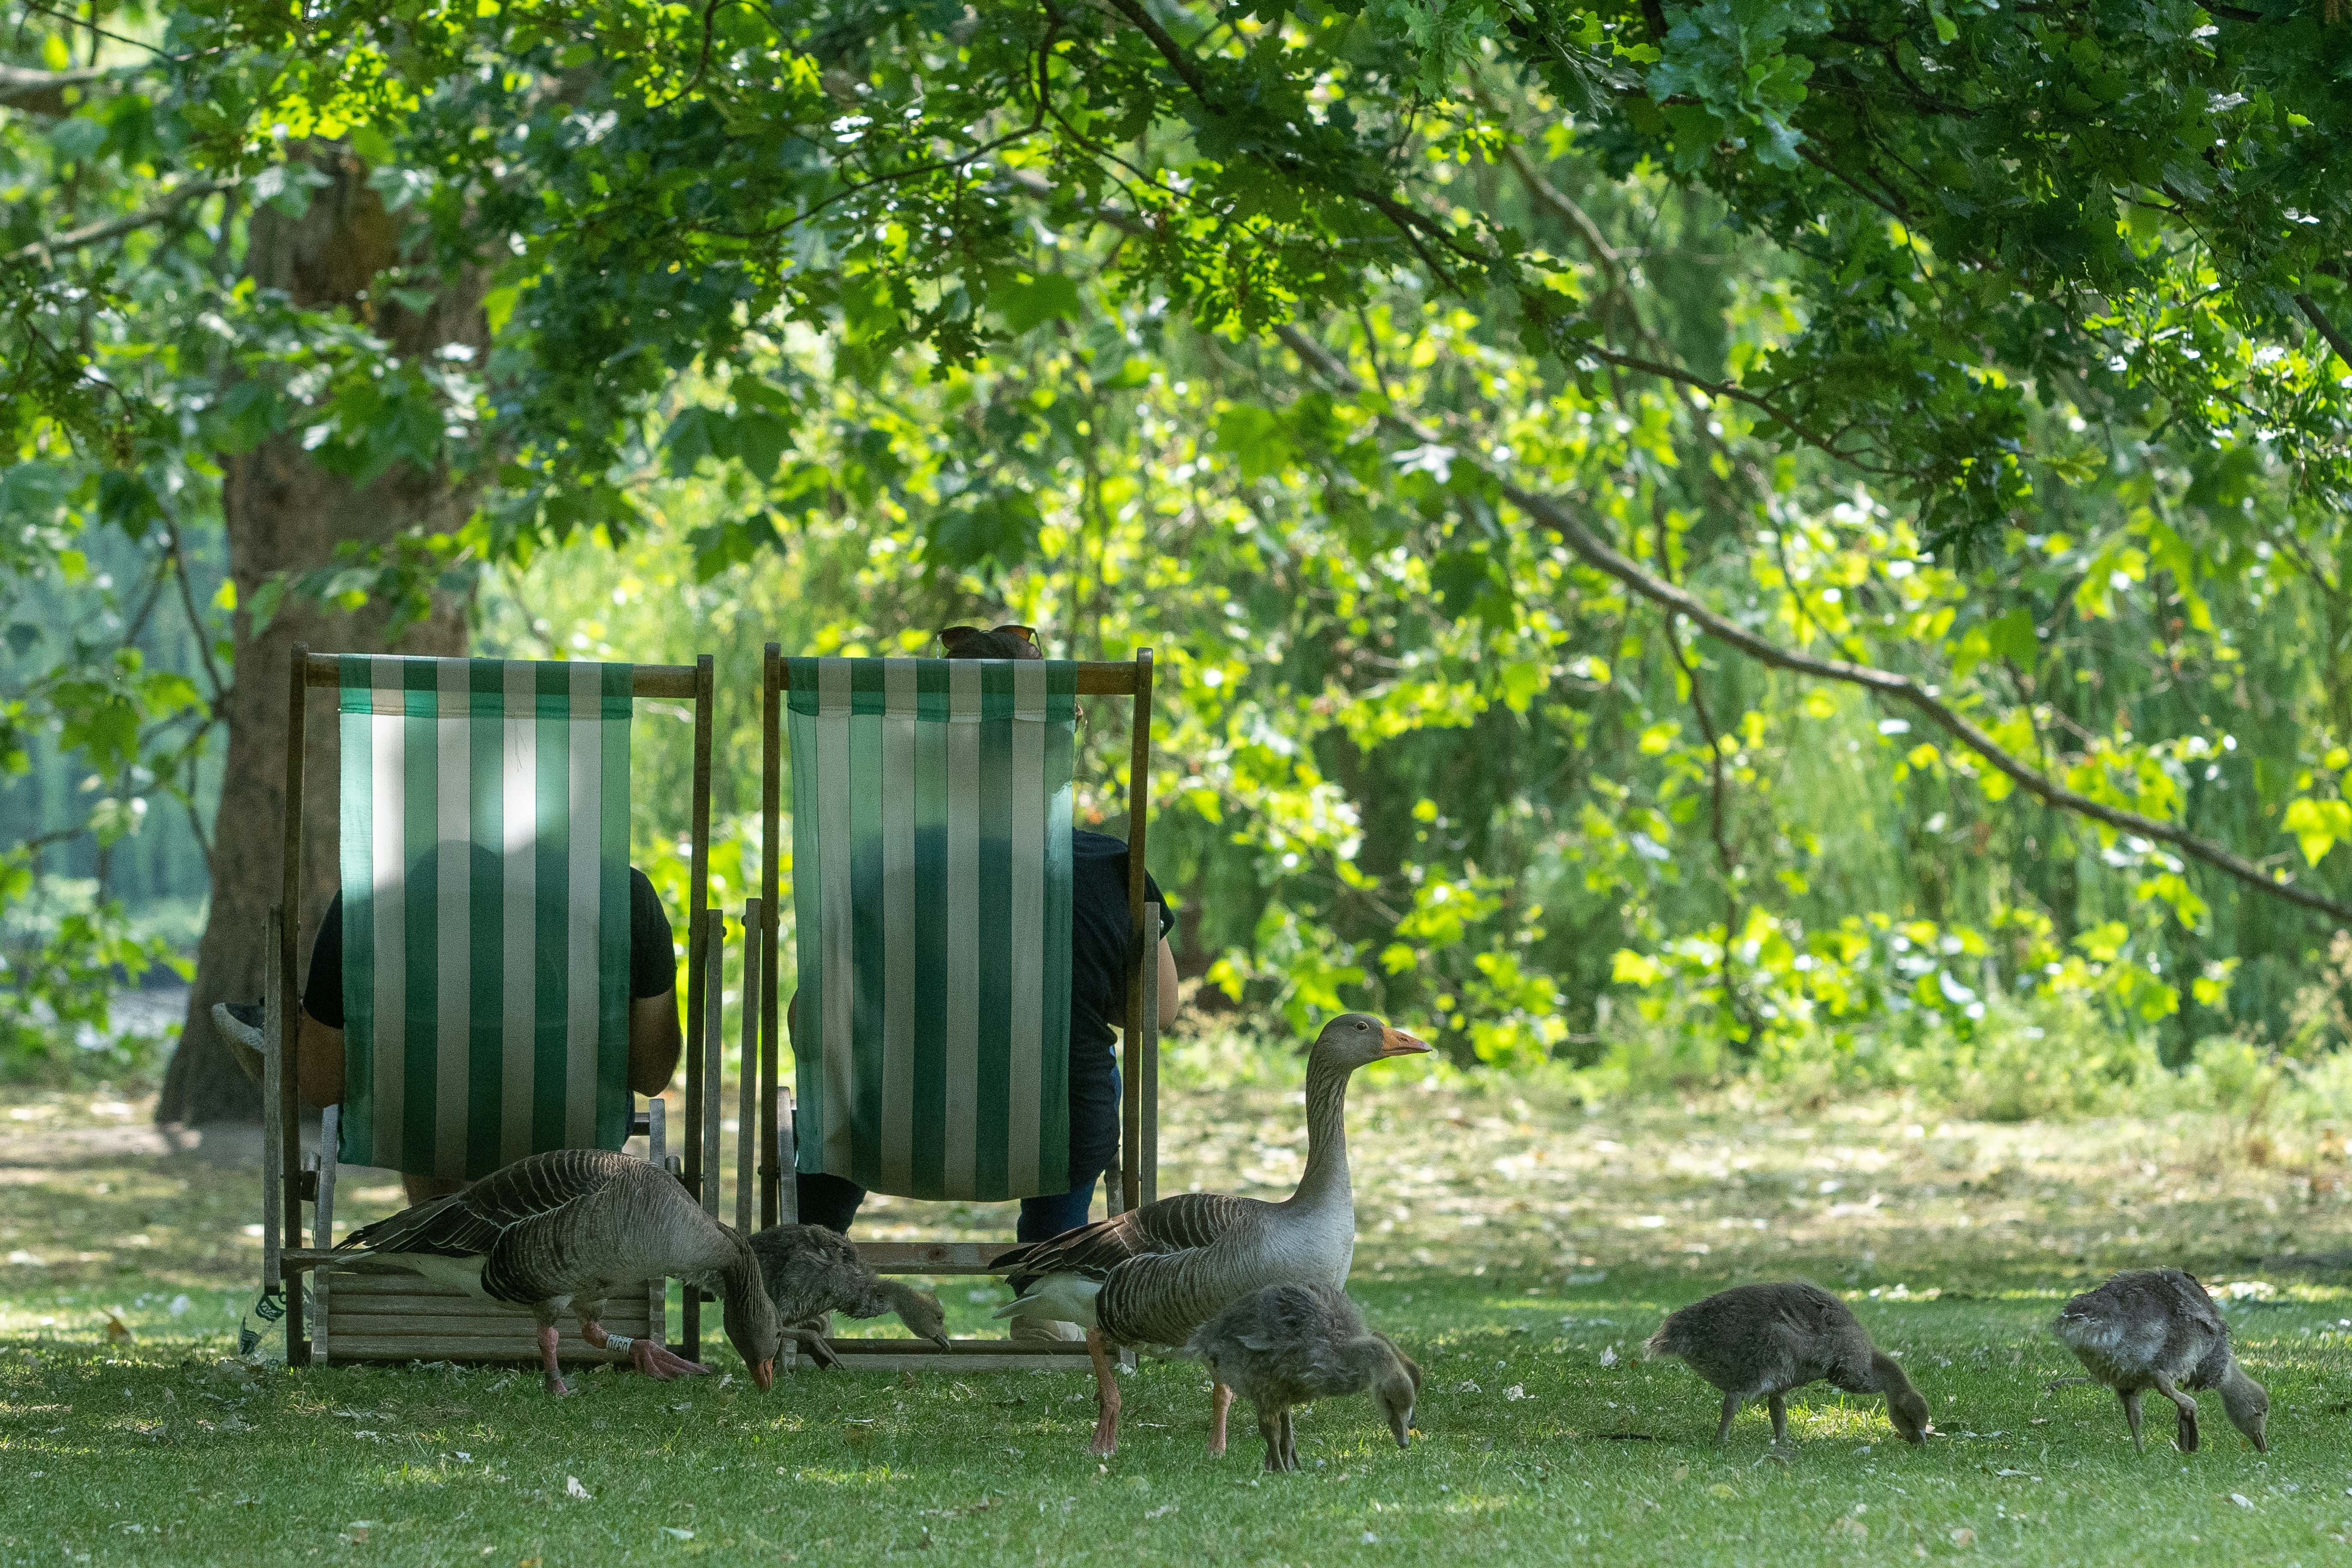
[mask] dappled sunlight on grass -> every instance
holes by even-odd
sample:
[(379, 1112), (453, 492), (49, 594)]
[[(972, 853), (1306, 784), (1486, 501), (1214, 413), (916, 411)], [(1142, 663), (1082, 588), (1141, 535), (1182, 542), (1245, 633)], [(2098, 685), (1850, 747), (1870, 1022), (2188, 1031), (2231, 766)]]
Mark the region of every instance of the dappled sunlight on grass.
[[(1719, 1101), (1590, 1111), (1520, 1087), (1424, 1087), (1410, 1079), (1360, 1087), (1349, 1131), (1360, 1206), (1355, 1293), (1425, 1370), (1414, 1446), (1402, 1454), (1361, 1397), (1300, 1413), (1300, 1475), (1264, 1476), (1254, 1418), (1237, 1407), (1226, 1458), (1206, 1458), (1206, 1381), (1192, 1364), (1150, 1358), (1129, 1377), (1120, 1454), (1100, 1464), (1083, 1452), (1095, 1412), (1086, 1374), (794, 1374), (761, 1397), (720, 1342), (705, 1345), (721, 1376), (663, 1385), (605, 1370), (581, 1373), (574, 1399), (548, 1400), (530, 1369), (250, 1368), (224, 1360), (253, 1289), (255, 1175), (232, 1142), (166, 1152), (61, 1098), (39, 1118), (0, 1123), (0, 1251), (40, 1259), (0, 1266), (0, 1556), (189, 1563), (285, 1557), (416, 1562), (629, 1561), (718, 1552), (812, 1563), (932, 1552), (944, 1560), (1406, 1562), (1500, 1560), (1796, 1563), (1890, 1556), (2122, 1563), (2172, 1545), (2228, 1559), (2307, 1560), (2352, 1532), (2341, 1477), (2352, 1467), (2352, 1300), (2340, 1271), (2276, 1265), (2276, 1255), (2333, 1252), (2347, 1227), (2322, 1136), (2271, 1128), (2263, 1164), (2246, 1160), (2242, 1128), (2197, 1117), (2050, 1126), (1943, 1124), (1882, 1105), (1799, 1122)], [(1839, 1290), (1931, 1401), (1938, 1435), (1922, 1450), (1895, 1439), (1879, 1402), (1816, 1386), (1791, 1396), (1790, 1446), (1774, 1452), (1760, 1407), (1713, 1447), (1719, 1396), (1678, 1363), (1643, 1361), (1640, 1346), (1664, 1312), (1724, 1283), (1799, 1273)], [(2079, 1371), (2044, 1329), (2061, 1299), (2115, 1266), (2180, 1261), (2213, 1280), (2249, 1368), (2273, 1388), (2274, 1454), (2253, 1456), (2209, 1397), (2203, 1452), (2173, 1453), (2168, 1412), (2136, 1456), (2112, 1394), (2049, 1381)], [(1163, 1190), (1213, 1186), (1280, 1195), (1304, 1155), (1295, 1090), (1282, 1083), (1171, 1092)], [(1011, 1211), (876, 1204), (874, 1227), (1008, 1235)], [(957, 1331), (988, 1331), (1001, 1285), (935, 1279)], [(343, 1189), (354, 1221), (397, 1205), (397, 1188), (366, 1176)], [(117, 1307), (135, 1340), (109, 1339), (104, 1310)]]

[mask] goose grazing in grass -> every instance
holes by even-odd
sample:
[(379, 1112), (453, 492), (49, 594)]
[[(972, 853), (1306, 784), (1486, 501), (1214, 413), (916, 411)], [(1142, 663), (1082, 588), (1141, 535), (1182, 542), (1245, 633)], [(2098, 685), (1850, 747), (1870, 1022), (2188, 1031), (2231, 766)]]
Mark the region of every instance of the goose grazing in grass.
[(916, 1336), (949, 1349), (943, 1310), (936, 1296), (875, 1273), (846, 1237), (823, 1226), (781, 1224), (753, 1234), (747, 1242), (758, 1260), (765, 1290), (785, 1326), (784, 1332), (829, 1366), (839, 1360), (824, 1344), (822, 1334), (799, 1326), (835, 1311), (854, 1319), (869, 1319), (893, 1311)]
[(2194, 1276), (2174, 1269), (2121, 1271), (2097, 1289), (2069, 1300), (2052, 1326), (2058, 1338), (2072, 1349), (2095, 1379), (2115, 1389), (2121, 1399), (2136, 1448), (2144, 1453), (2141, 1401), (2150, 1387), (2173, 1403), (2179, 1414), (2177, 1444), (2182, 1452), (2195, 1452), (2200, 1443), (2196, 1401), (2189, 1391), (2217, 1388), (2229, 1418), (2262, 1453), (2267, 1453), (2268, 1392), (2243, 1371), (2231, 1352), (2228, 1330), (2210, 1298)]
[[(1308, 1156), (1299, 1185), (1290, 1198), (1277, 1204), (1222, 1194), (1181, 1194), (1001, 1255), (991, 1268), (1013, 1275), (1020, 1298), (996, 1312), (1084, 1325), (1097, 1382), (1098, 1422), (1091, 1447), (1097, 1456), (1115, 1451), (1120, 1399), (1107, 1351), (1111, 1344), (1177, 1346), (1229, 1302), (1273, 1284), (1301, 1283), (1343, 1288), (1353, 1255), (1354, 1218), (1345, 1139), (1345, 1095), (1351, 1073), (1374, 1060), (1428, 1051), (1425, 1043), (1368, 1015), (1348, 1013), (1326, 1024), (1309, 1051), (1306, 1087)], [(1232, 1388), (1219, 1381), (1213, 1395), (1211, 1453), (1223, 1453)]]
[(1847, 1393), (1885, 1394), (1890, 1423), (1907, 1442), (1921, 1443), (1933, 1429), (1927, 1405), (1895, 1360), (1879, 1352), (1843, 1300), (1808, 1283), (1796, 1281), (1734, 1288), (1671, 1313), (1644, 1347), (1651, 1356), (1677, 1356), (1724, 1395), (1717, 1442), (1726, 1442), (1740, 1405), (1760, 1396), (1767, 1401), (1777, 1445), (1787, 1442), (1786, 1393), (1823, 1379)]
[(1401, 1449), (1409, 1447), (1412, 1421), (1422, 1382), (1420, 1368), (1384, 1336), (1369, 1331), (1357, 1307), (1343, 1292), (1323, 1285), (1273, 1285), (1234, 1301), (1192, 1334), (1185, 1349), (1207, 1364), (1214, 1380), (1251, 1401), (1266, 1443), (1265, 1470), (1281, 1471), (1298, 1469), (1291, 1406), (1370, 1389)]
[(674, 1278), (717, 1293), (725, 1308), (725, 1331), (761, 1390), (770, 1387), (782, 1335), (779, 1319), (762, 1284), (759, 1262), (740, 1235), (705, 1214), (677, 1180), (644, 1161), (615, 1152), (567, 1149), (529, 1156), (491, 1173), (455, 1194), (424, 1203), (361, 1229), (339, 1245), (337, 1251), (404, 1268), (487, 1299), (530, 1307), (537, 1316), (547, 1389), (559, 1396), (570, 1393), (558, 1365), (558, 1317), (574, 1314), (589, 1344), (625, 1348), (636, 1369), (659, 1380), (708, 1372), (651, 1340), (608, 1335), (599, 1321), (608, 1293), (656, 1279)]

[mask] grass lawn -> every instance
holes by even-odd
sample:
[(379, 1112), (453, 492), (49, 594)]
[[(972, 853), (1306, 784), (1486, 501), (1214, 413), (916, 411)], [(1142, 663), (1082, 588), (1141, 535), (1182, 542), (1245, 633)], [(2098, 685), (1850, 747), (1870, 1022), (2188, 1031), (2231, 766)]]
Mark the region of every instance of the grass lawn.
[[(1534, 1094), (1417, 1082), (1381, 1068), (1360, 1083), (1351, 1126), (1360, 1205), (1355, 1294), (1428, 1374), (1413, 1449), (1400, 1453), (1363, 1397), (1301, 1413), (1302, 1474), (1261, 1477), (1255, 1424), (1237, 1407), (1234, 1451), (1205, 1458), (1206, 1381), (1193, 1366), (1148, 1362), (1129, 1382), (1122, 1450), (1106, 1464), (1087, 1456), (1091, 1383), (1080, 1374), (793, 1375), (761, 1397), (721, 1346), (722, 1376), (666, 1385), (600, 1371), (563, 1402), (509, 1370), (260, 1368), (225, 1363), (257, 1259), (253, 1163), (229, 1152), (142, 1152), (144, 1104), (21, 1096), (0, 1124), (0, 1563), (482, 1562), (515, 1568), (632, 1561), (852, 1562), (927, 1552), (930, 1561), (1758, 1563), (1919, 1560), (2136, 1563), (2152, 1556), (2307, 1565), (2352, 1556), (2352, 1298), (2340, 1273), (2296, 1260), (2343, 1245), (2352, 1173), (2328, 1129), (2247, 1129), (2211, 1118), (2021, 1126), (1941, 1123), (1887, 1102), (1796, 1120), (1725, 1100), (1591, 1112)], [(1644, 1363), (1638, 1348), (1664, 1311), (1725, 1284), (1798, 1274), (1839, 1289), (1931, 1400), (1940, 1435), (1918, 1451), (1894, 1440), (1879, 1405), (1816, 1386), (1791, 1405), (1792, 1450), (1776, 1457), (1759, 1408), (1714, 1448), (1716, 1395), (1677, 1363)], [(2176, 1262), (2222, 1286), (2242, 1360), (2273, 1391), (2272, 1456), (2255, 1456), (2207, 1394), (2203, 1452), (2177, 1454), (2162, 1402), (2150, 1399), (2150, 1451), (2136, 1456), (2111, 1394), (2046, 1382), (2078, 1370), (2044, 1330), (2060, 1300), (2118, 1266)], [(1295, 1091), (1244, 1088), (1171, 1091), (1167, 1184), (1279, 1194), (1303, 1161)], [(958, 1332), (977, 1332), (1001, 1291), (941, 1280)], [(393, 1189), (354, 1183), (353, 1222), (395, 1206)], [(908, 1225), (908, 1209), (877, 1203), (871, 1234)], [(974, 1234), (1003, 1233), (1003, 1216), (949, 1215)], [(137, 1337), (109, 1339), (108, 1307)]]

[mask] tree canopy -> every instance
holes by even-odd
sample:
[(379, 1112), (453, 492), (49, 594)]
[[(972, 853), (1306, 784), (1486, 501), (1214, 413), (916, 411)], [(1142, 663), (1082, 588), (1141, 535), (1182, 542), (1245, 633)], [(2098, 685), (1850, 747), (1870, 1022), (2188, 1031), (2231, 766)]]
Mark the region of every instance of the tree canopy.
[[(1359, 997), (1443, 1014), (1456, 1050), (1500, 1059), (1577, 1050), (1611, 987), (1742, 1044), (1908, 1007), (1961, 1027), (1999, 990), (2070, 987), (2148, 1028), (2284, 1027), (2295, 971), (2345, 902), (2352, 608), (2343, 587), (2352, 203), (2332, 154), (2352, 133), (2352, 28), (2334, 0), (2243, 8), (2162, 2), (1252, 5), (272, 5), (201, 3), (32, 16), (0, 80), (11, 435), (9, 581), (60, 583), (92, 529), (148, 547), (157, 583), (186, 584), (180, 533), (213, 513), (220, 456), (296, 433), (312, 462), (363, 481), (400, 468), (456, 476), (479, 501), (462, 526), (420, 528), (215, 612), (267, 616), (287, 593), (403, 605), (579, 540), (678, 552), (704, 627), (789, 562), (805, 637), (829, 647), (899, 647), (975, 603), (1024, 613), (1087, 654), (1154, 641), (1178, 657), (1160, 804), (1221, 985), (1302, 1011)], [(89, 752), (111, 800), (176, 787), (163, 736), (206, 689), (119, 638), (110, 679), (83, 679), (95, 640), (34, 642), (7, 744)], [(361, 171), (395, 244), (345, 305), (256, 283), (250, 234)], [(488, 348), (413, 327), (459, 273), (481, 278)]]

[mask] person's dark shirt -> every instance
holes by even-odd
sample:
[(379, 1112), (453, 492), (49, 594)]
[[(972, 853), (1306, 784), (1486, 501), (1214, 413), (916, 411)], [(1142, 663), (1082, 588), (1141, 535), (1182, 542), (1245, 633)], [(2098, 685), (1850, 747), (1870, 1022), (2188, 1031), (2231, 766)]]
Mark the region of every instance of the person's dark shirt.
[[(672, 925), (648, 878), (634, 866), (630, 869), (630, 932), (629, 994), (633, 1000), (658, 996), (672, 991), (677, 982)], [(302, 1003), (305, 1013), (321, 1025), (337, 1029), (344, 1028), (342, 900), (339, 891), (328, 907), (314, 942)]]
[[(1129, 947), (1128, 846), (1118, 838), (1080, 829), (1073, 834), (1071, 1008), (1069, 1039), (1070, 1171), (1078, 1180), (1105, 1169), (1117, 1154), (1118, 1137), (1118, 1090), (1115, 1038), (1126, 1017)], [(1157, 884), (1146, 874), (1146, 900), (1161, 905), (1160, 937), (1173, 928), (1174, 919)], [(1157, 964), (1156, 940), (1143, 962)]]

